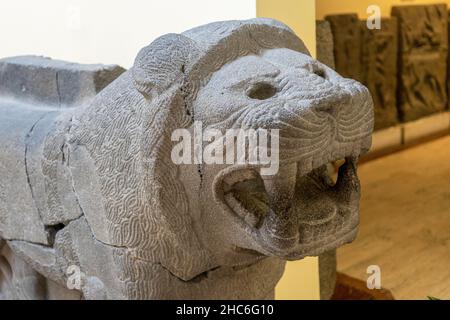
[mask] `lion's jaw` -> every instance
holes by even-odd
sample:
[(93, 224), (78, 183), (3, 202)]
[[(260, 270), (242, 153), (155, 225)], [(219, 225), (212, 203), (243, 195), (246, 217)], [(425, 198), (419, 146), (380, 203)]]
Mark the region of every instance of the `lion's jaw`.
[(359, 182), (356, 172), (356, 157), (352, 156), (345, 158), (345, 162), (340, 168), (336, 183), (332, 180), (327, 165), (323, 165), (303, 175), (297, 169), (299, 163), (295, 162), (283, 164), (278, 174), (271, 176), (263, 176), (254, 167), (242, 168), (229, 168), (222, 171), (215, 182), (215, 198), (221, 203), (224, 210), (240, 219), (242, 228), (252, 236), (254, 243), (241, 246), (256, 251), (268, 256), (275, 256), (288, 260), (300, 259), (306, 256), (318, 255), (323, 252), (354, 240), (359, 220), (358, 204), (359, 200)]
[[(355, 81), (343, 78), (330, 69), (303, 54), (286, 49), (271, 49), (258, 56), (245, 56), (226, 65), (214, 74), (206, 85), (200, 89), (194, 107), (196, 120), (202, 121), (204, 127), (218, 129), (222, 131), (232, 128), (249, 129), (278, 129), (280, 134), (280, 169), (276, 175), (270, 176), (262, 175), (259, 167), (236, 165), (202, 165), (202, 223), (210, 230), (211, 236), (206, 238), (216, 256), (226, 252), (227, 258), (221, 261), (239, 261), (239, 257), (275, 256), (287, 260), (301, 259), (306, 256), (316, 255), (352, 241), (356, 235), (359, 218), (359, 183), (356, 171), (356, 163), (360, 155), (370, 148), (373, 123), (372, 101), (367, 89)], [(327, 165), (338, 159), (346, 159), (335, 184), (327, 174)], [(229, 259), (236, 254), (236, 259)]]

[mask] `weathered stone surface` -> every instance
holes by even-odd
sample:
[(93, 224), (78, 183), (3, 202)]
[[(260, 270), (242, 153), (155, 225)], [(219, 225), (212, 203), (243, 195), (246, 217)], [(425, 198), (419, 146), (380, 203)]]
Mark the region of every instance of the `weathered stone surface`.
[(36, 110), (29, 108), (21, 108), (9, 103), (2, 103), (0, 107), (1, 116), (0, 129), (0, 135), (2, 142), (0, 145), (0, 153), (1, 157), (0, 166), (0, 237), (4, 239), (15, 239), (28, 241), (37, 243), (48, 244), (48, 239), (45, 230), (44, 224), (40, 217), (38, 209), (35, 205), (26, 167), (27, 163), (27, 151), (26, 144), (36, 122), (46, 115), (46, 111)]
[(82, 65), (32, 56), (0, 59), (0, 102), (1, 118), (0, 135), (5, 143), (0, 143), (0, 177), (0, 238), (19, 240), (48, 245), (52, 240), (52, 231), (49, 227), (78, 218), (82, 213), (73, 190), (71, 174), (65, 163), (68, 159), (64, 158), (64, 152), (54, 147), (58, 145), (64, 147), (65, 125), (71, 121), (72, 114), (68, 111), (57, 111), (62, 107), (71, 107), (87, 105), (97, 93), (125, 70), (119, 66)]
[(447, 96), (446, 92), (448, 41), (448, 24), (447, 7), (444, 3), (434, 5), (406, 6), (393, 7), (392, 15), (398, 18), (400, 34), (400, 66), (400, 99), (399, 103), (401, 120), (406, 121), (411, 121), (430, 114), (441, 111), (447, 108)]
[[(285, 261), (323, 254), (355, 239), (359, 218), (358, 205), (360, 192), (356, 169), (356, 159), (370, 148), (373, 125), (372, 102), (368, 89), (355, 81), (343, 78), (331, 69), (310, 57), (302, 41), (285, 25), (272, 19), (253, 19), (246, 21), (231, 21), (208, 24), (179, 34), (164, 35), (140, 51), (132, 68), (122, 74), (86, 105), (84, 99), (78, 100), (76, 108), (60, 108), (59, 100), (53, 98), (55, 85), (45, 86), (52, 78), (42, 66), (17, 66), (24, 83), (28, 83), (27, 70), (42, 70), (42, 86), (27, 85), (24, 95), (12, 89), (0, 96), (0, 164), (8, 184), (0, 186), (0, 242), (29, 267), (34, 279), (45, 282), (50, 280), (45, 297), (61, 295), (65, 298), (108, 299), (270, 299), (283, 272)], [(170, 139), (175, 130), (192, 133), (200, 120), (203, 127), (224, 132), (229, 129), (278, 129), (280, 146), (276, 162), (280, 169), (273, 175), (263, 174), (264, 165), (251, 163), (239, 164), (176, 163), (171, 156), (172, 148), (178, 144)], [(325, 171), (329, 162), (346, 158), (335, 186)], [(4, 288), (1, 282), (17, 275), (8, 274), (0, 279), (0, 287), (9, 296), (15, 296), (15, 290), (27, 290), (20, 286)], [(83, 273), (74, 294), (67, 284), (77, 284), (74, 269)], [(14, 262), (1, 259), (2, 269), (16, 270)], [(16, 80), (14, 67), (11, 75), (4, 70), (3, 78)], [(39, 71), (29, 76), (39, 83)]]
[(125, 71), (123, 68), (113, 65), (87, 65), (72, 63), (36, 56), (20, 56), (10, 58), (0, 59), (0, 97), (5, 98), (19, 99), (23, 103), (28, 103), (32, 105), (51, 107), (65, 107), (78, 106), (89, 103), (92, 98), (105, 87)]
[(397, 100), (397, 74), (398, 70), (397, 66), (398, 56), (398, 26), (396, 18), (383, 18), (381, 21), (381, 29), (368, 29), (366, 26), (366, 21), (362, 21), (363, 26), (362, 31), (362, 64), (365, 70), (363, 83), (367, 86), (371, 93), (374, 101), (375, 123), (375, 130), (381, 129), (395, 125), (398, 121)]
[(330, 24), (333, 35), (334, 43), (334, 52), (336, 71), (344, 77), (350, 78), (359, 81), (363, 81), (363, 70), (361, 62), (361, 50), (362, 46), (361, 37), (361, 31), (360, 22), (356, 14), (341, 14), (337, 15), (331, 15), (324, 17)]
[(329, 21), (323, 20), (317, 20), (316, 23), (316, 38), (317, 60), (323, 63), (329, 67), (335, 70), (334, 47), (334, 41), (332, 32), (331, 27)]
[[(46, 292), (44, 279), (28, 264), (17, 256), (6, 243), (4, 240), (0, 240), (0, 277), (4, 277), (0, 282), (0, 300), (14, 300), (19, 299), (23, 300), (25, 299), (29, 300), (40, 299), (45, 296)], [(16, 290), (13, 288), (21, 288), (21, 290)], [(8, 281), (5, 281), (5, 275)]]

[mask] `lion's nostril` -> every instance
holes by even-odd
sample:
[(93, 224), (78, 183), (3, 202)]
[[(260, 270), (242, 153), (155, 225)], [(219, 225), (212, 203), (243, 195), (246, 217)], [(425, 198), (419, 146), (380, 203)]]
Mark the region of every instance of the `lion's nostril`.
[(277, 93), (277, 88), (275, 88), (272, 84), (262, 82), (264, 83), (258, 83), (254, 85), (249, 89), (247, 93), (248, 97), (252, 98), (253, 99), (264, 100), (269, 98), (273, 96)]
[(335, 106), (331, 104), (322, 104), (324, 105), (320, 105), (316, 107), (317, 110), (322, 112), (333, 113), (333, 111), (335, 108)]

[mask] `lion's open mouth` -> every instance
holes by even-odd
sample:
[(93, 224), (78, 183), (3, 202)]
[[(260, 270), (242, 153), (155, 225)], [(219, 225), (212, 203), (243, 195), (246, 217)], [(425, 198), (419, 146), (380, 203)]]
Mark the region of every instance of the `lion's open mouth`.
[(347, 157), (339, 170), (337, 180), (334, 181), (328, 170), (328, 165), (325, 164), (305, 174), (297, 170), (298, 163), (284, 164), (280, 167), (280, 172), (274, 176), (261, 176), (257, 168), (244, 168), (233, 170), (226, 174), (221, 181), (221, 197), (224, 204), (248, 226), (259, 243), (263, 243), (262, 248), (263, 253), (282, 257), (288, 259), (297, 259), (304, 256), (320, 254), (319, 250), (331, 249), (353, 239), (358, 223), (359, 182), (356, 172), (357, 157)]

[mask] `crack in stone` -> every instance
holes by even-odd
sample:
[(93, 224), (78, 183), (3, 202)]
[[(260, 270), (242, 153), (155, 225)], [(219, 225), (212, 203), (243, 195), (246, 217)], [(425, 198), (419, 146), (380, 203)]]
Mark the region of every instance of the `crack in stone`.
[(37, 246), (40, 246), (49, 249), (53, 249), (53, 247), (52, 245), (35, 242), (28, 240), (21, 239), (15, 238), (6, 238), (4, 239), (7, 243), (10, 242), (20, 242), (29, 244)]
[(55, 75), (56, 87), (57, 94), (58, 98), (58, 105), (60, 109), (61, 107), (61, 97), (59, 81), (59, 71), (56, 71)]
[[(80, 216), (76, 219), (87, 216), (86, 215), (84, 209), (82, 208), (80, 200), (75, 188), (75, 184), (72, 171), (70, 165), (70, 149), (69, 145), (68, 140), (70, 140), (68, 136), (70, 133), (72, 127), (73, 121), (73, 116), (69, 119), (69, 123), (66, 132), (65, 138), (62, 149), (63, 158), (69, 174), (70, 178), (70, 186), (75, 198), (75, 200), (80, 210)], [(67, 151), (67, 157), (65, 157), (65, 151)]]
[(52, 112), (48, 112), (46, 113), (45, 113), (32, 125), (30, 129), (26, 135), (25, 139), (24, 160), (25, 172), (27, 180), (28, 187), (29, 187), (32, 199), (41, 221), (43, 221), (43, 218), (36, 200), (35, 196), (31, 182), (30, 175), (28, 167), (28, 163), (27, 159), (28, 155), (28, 149), (29, 139), (30, 139), (35, 128), (39, 122), (43, 119), (49, 114)]
[(187, 280), (185, 280), (181, 278), (172, 272), (160, 262), (156, 262), (147, 260), (136, 256), (132, 257), (136, 259), (155, 266), (159, 266), (165, 271), (178, 280), (185, 283), (197, 283), (202, 281), (203, 280), (208, 278), (208, 274), (218, 269), (222, 268), (222, 266), (217, 266), (209, 269), (197, 275), (191, 279)]

